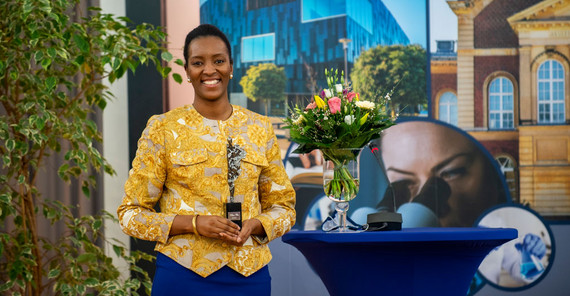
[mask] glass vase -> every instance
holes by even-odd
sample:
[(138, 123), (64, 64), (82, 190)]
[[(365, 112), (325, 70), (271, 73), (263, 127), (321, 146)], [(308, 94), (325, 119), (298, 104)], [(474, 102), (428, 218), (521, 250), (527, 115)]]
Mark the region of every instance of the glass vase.
[(340, 148), (338, 149), (321, 149), (323, 161), (323, 184), (325, 195), (335, 203), (336, 216), (335, 220), (339, 227), (332, 228), (330, 231), (341, 232), (348, 232), (353, 230), (347, 226), (347, 212), (349, 208), (349, 202), (357, 196), (359, 190), (360, 180), (360, 156), (362, 148)]

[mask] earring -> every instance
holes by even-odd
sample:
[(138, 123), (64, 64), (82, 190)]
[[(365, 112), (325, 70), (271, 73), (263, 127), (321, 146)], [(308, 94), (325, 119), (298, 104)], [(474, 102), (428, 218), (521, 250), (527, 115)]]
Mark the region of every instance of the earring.
[(190, 83), (191, 83), (191, 79), (189, 78), (187, 78), (187, 82)]
[(233, 79), (233, 74), (230, 74), (230, 79)]

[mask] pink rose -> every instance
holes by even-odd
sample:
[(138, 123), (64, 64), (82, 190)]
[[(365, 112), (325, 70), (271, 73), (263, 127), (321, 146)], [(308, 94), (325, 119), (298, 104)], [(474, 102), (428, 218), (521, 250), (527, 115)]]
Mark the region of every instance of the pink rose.
[(316, 108), (316, 104), (314, 101), (312, 102), (306, 106), (305, 110), (313, 109)]
[(341, 99), (337, 97), (333, 97), (328, 100), (328, 103), (331, 114), (334, 114), (340, 111), (341, 103)]
[(347, 99), (349, 102), (353, 102), (352, 101), (356, 96), (357, 98), (357, 94), (353, 92), (349, 92), (347, 95)]

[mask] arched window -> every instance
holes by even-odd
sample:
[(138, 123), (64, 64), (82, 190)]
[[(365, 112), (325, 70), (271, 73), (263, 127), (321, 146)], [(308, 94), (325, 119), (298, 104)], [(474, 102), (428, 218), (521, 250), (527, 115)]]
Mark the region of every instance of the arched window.
[(489, 129), (510, 129), (514, 128), (514, 98), (513, 85), (511, 81), (504, 77), (497, 77), (490, 82), (489, 89)]
[(457, 125), (458, 121), (457, 116), (457, 98), (455, 94), (451, 92), (446, 92), (441, 95), (439, 102), (439, 110), (438, 114), (439, 120), (449, 123), (453, 125)]
[(515, 160), (511, 156), (507, 155), (500, 155), (495, 157), (496, 160), (499, 164), (502, 173), (505, 178), (510, 194), (511, 198), (513, 202), (519, 202), (518, 191), (518, 179), (517, 166)]
[(565, 122), (565, 80), (564, 68), (561, 63), (555, 60), (548, 60), (539, 66), (537, 74), (538, 88), (538, 123), (561, 123)]

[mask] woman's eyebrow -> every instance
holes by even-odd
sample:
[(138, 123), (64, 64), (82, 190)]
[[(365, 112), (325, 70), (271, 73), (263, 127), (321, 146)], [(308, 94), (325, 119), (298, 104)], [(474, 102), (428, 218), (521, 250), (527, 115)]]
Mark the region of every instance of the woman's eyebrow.
[[(208, 56), (212, 57), (216, 58), (214, 57), (218, 57), (220, 56), (225, 57), (226, 53), (221, 52), (217, 53), (209, 54)], [(200, 55), (194, 55), (190, 56), (190, 58), (204, 58), (204, 56)]]
[(415, 175), (415, 173), (413, 172), (400, 169), (392, 167), (389, 167), (385, 170), (387, 171), (391, 171), (396, 172), (401, 174), (410, 175)]
[(431, 169), (432, 172), (436, 172), (440, 170), (442, 168), (446, 166), (451, 162), (456, 159), (461, 157), (465, 157), (472, 160), (474, 152), (473, 151), (469, 151), (467, 152), (461, 152), (453, 155), (445, 159)]

